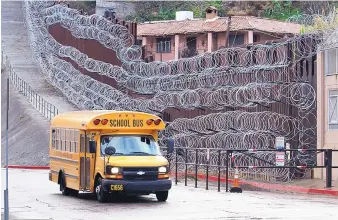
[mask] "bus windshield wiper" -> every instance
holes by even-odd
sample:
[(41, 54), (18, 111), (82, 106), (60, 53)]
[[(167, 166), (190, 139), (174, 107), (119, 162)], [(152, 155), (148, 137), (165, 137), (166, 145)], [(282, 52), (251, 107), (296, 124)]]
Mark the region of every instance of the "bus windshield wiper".
[(154, 156), (156, 155), (144, 152), (130, 152), (130, 154), (137, 154), (150, 155)]
[(115, 152), (117, 153), (115, 153), (111, 156), (118, 155), (124, 155), (126, 154)]

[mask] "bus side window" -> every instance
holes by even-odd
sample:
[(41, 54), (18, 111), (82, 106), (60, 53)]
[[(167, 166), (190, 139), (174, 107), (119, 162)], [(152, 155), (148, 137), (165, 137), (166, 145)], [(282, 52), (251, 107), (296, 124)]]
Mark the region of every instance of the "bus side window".
[(69, 129), (65, 129), (65, 151), (69, 152), (70, 151), (70, 147), (69, 144), (70, 146), (69, 139), (70, 141), (70, 137), (69, 133), (70, 135), (70, 130)]
[(63, 151), (65, 146), (64, 145), (64, 141), (63, 143), (64, 139), (64, 129), (60, 129), (60, 150)]
[(52, 129), (52, 149), (55, 149), (56, 147), (56, 130), (54, 129)]
[(60, 150), (60, 130), (58, 127), (56, 130), (56, 150)]
[(70, 129), (65, 129), (65, 147), (66, 145), (65, 150), (65, 151), (70, 152)]
[(64, 151), (68, 151), (68, 140), (67, 142), (68, 138), (68, 129), (63, 130), (66, 132), (64, 133), (65, 135), (63, 138), (64, 148), (65, 146)]
[(74, 130), (72, 129), (70, 129), (69, 134), (69, 144), (70, 148), (69, 151), (72, 152), (73, 152), (73, 147), (74, 149), (73, 145), (74, 141)]
[(81, 134), (80, 139), (80, 152), (83, 153), (85, 149), (85, 138), (84, 134)]
[(75, 137), (74, 141), (75, 139), (74, 145), (75, 143), (74, 148), (74, 152), (78, 153), (79, 149), (78, 148), (79, 132), (79, 131), (76, 130), (75, 133)]

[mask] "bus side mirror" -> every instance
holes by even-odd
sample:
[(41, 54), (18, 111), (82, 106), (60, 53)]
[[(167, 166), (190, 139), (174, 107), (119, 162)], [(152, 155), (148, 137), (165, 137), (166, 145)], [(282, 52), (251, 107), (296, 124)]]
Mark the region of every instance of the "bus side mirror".
[(109, 155), (110, 156), (114, 154), (115, 154), (116, 150), (114, 147), (110, 146), (109, 146), (105, 148), (105, 154)]
[(170, 154), (174, 152), (174, 139), (170, 138), (167, 140), (167, 153)]
[(89, 153), (96, 153), (96, 141), (92, 140), (89, 140)]

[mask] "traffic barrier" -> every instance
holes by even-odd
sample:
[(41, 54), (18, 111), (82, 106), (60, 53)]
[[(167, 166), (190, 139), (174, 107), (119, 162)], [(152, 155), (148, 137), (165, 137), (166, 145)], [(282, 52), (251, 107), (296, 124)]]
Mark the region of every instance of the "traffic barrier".
[[(51, 168), (48, 166), (31, 166), (15, 165), (9, 165), (8, 168), (21, 169), (32, 169), (39, 170), (43, 169), (41, 170), (47, 170)], [(6, 168), (6, 166), (3, 167)]]
[(242, 193), (242, 190), (239, 185), (239, 171), (237, 167), (236, 166), (235, 171), (233, 186), (230, 189), (230, 193)]

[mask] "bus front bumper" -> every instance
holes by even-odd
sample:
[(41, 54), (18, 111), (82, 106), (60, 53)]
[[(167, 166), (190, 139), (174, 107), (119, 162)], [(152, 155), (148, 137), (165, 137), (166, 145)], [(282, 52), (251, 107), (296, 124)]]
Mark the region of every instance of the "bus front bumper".
[(107, 192), (116, 192), (137, 193), (152, 193), (160, 191), (166, 191), (170, 190), (172, 185), (172, 181), (169, 179), (165, 179), (149, 181), (134, 181), (118, 180), (106, 179), (102, 179), (103, 190)]

